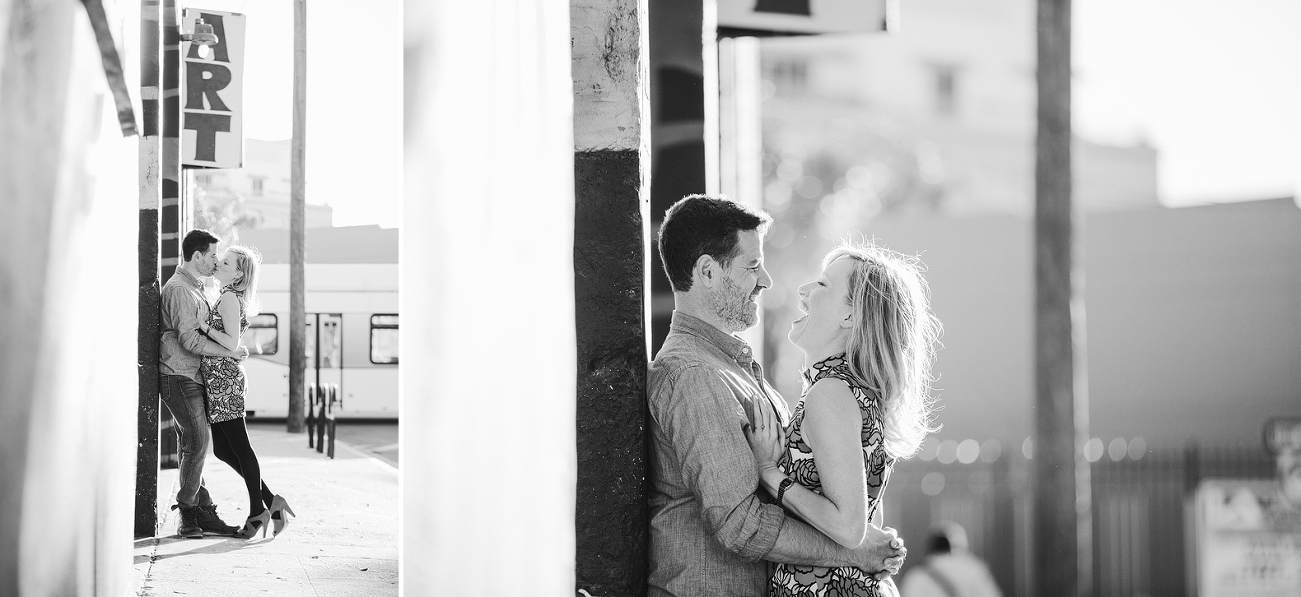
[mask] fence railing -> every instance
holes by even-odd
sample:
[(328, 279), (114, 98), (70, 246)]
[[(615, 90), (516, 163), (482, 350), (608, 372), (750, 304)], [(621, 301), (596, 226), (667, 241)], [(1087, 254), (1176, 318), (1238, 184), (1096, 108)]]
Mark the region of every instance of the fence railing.
[[(1133, 459), (1127, 452), (1114, 459), (1105, 454), (1090, 465), (1093, 520), (1093, 594), (1097, 597), (1181, 597), (1191, 593), (1191, 569), (1186, 558), (1191, 539), (1186, 533), (1185, 513), (1197, 484), (1204, 478), (1271, 478), (1274, 473), (1273, 463), (1259, 446), (1200, 448), (1194, 445), (1184, 449), (1148, 451)], [(904, 569), (924, 559), (926, 533), (935, 522), (948, 519), (965, 526), (973, 552), (986, 560), (1005, 594), (1029, 597), (1032, 593), (1033, 555), (1031, 462), (1016, 450), (989, 461), (978, 460), (970, 463), (911, 460), (897, 464), (885, 495), (885, 523), (898, 529), (912, 551)]]
[(305, 418), (309, 448), (314, 447), (318, 453), (326, 453), (330, 458), (334, 458), (334, 448), (337, 423), (334, 409), (343, 405), (339, 384), (327, 383), (318, 387), (314, 384), (308, 384), (307, 389), (306, 414)]

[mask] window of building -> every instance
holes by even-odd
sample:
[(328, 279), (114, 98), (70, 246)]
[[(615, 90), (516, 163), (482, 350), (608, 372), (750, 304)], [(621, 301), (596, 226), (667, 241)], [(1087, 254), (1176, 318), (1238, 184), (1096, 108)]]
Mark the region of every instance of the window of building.
[(263, 355), (272, 355), (278, 351), (278, 320), (275, 314), (260, 314), (252, 317), (249, 321), (249, 326), (244, 336), (245, 344), (249, 349), (250, 354)]
[(212, 175), (204, 173), (199, 174), (195, 174), (194, 179), (195, 185), (199, 187), (207, 188), (211, 185), (212, 181)]
[(957, 102), (958, 68), (950, 64), (938, 64), (933, 66), (934, 88), (936, 101), (935, 105), (937, 113), (946, 116), (954, 116), (957, 111)]
[(808, 88), (808, 61), (801, 59), (776, 59), (768, 68), (768, 77), (776, 87), (779, 92), (788, 93), (803, 93)]
[(370, 358), (372, 363), (379, 364), (395, 364), (399, 363), (398, 354), (398, 341), (399, 335), (398, 314), (377, 314), (371, 316), (370, 345)]
[(260, 177), (254, 177), (251, 179), (252, 185), (252, 191), (253, 195), (258, 196), (263, 195), (264, 179)]

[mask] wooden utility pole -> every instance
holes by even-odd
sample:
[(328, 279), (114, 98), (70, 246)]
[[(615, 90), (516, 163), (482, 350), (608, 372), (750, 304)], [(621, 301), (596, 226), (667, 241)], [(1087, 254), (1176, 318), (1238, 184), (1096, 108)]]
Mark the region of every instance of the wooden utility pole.
[(294, 59), (293, 118), (291, 164), (290, 285), (290, 339), (289, 396), (287, 431), (294, 433), (303, 432), (305, 417), (304, 409), (306, 356), (305, 335), (305, 174), (306, 95), (306, 0), (294, 0)]
[(1038, 0), (1037, 71), (1038, 98), (1036, 149), (1035, 273), (1036, 399), (1034, 546), (1035, 594), (1041, 596), (1082, 597), (1091, 594), (1092, 577), (1091, 502), (1089, 466), (1082, 449), (1088, 437), (1088, 407), (1084, 361), (1084, 307), (1082, 299), (1082, 269), (1076, 268), (1071, 163), (1071, 0)]

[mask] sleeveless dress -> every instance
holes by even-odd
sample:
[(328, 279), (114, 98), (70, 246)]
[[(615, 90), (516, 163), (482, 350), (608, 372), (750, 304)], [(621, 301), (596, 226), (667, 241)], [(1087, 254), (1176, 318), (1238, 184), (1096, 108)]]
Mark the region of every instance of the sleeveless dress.
[[(240, 361), (231, 357), (203, 356), (199, 372), (205, 381), (207, 412), (210, 423), (218, 423), (244, 417), (246, 413), (245, 408), (246, 376)], [(244, 298), (226, 286), (221, 293), (232, 292), (237, 299), (240, 310), (240, 335), (248, 328)], [(225, 331), (224, 323), (216, 309), (211, 309), (208, 323), (214, 330)]]
[[(782, 465), (785, 474), (804, 487), (820, 495), (822, 489), (812, 450), (803, 438), (802, 425), (805, 415), (805, 398), (815, 382), (828, 377), (838, 378), (847, 383), (858, 403), (863, 420), (861, 439), (866, 475), (868, 520), (873, 520), (880, 509), (882, 495), (895, 461), (885, 450), (883, 444), (884, 409), (876, 394), (858, 384), (851, 375), (845, 356), (841, 354), (818, 362), (802, 373), (803, 392), (793, 414), (787, 442), (788, 457)], [(899, 595), (892, 578), (879, 582), (862, 570), (850, 567), (838, 568), (778, 564), (770, 583), (770, 596), (775, 597), (890, 597)]]

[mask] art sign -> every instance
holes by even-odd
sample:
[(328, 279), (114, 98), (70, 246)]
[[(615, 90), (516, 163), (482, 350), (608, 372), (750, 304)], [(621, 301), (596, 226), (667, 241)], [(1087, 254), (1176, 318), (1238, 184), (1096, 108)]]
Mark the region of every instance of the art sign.
[(243, 112), (243, 79), (246, 15), (200, 9), (185, 9), (182, 19), (182, 31), (193, 32), (199, 19), (212, 27), (219, 42), (204, 49), (199, 43), (181, 42), (183, 72), (180, 98), (182, 117), (181, 144), (182, 167), (223, 168), (238, 168), (242, 166), (243, 148), (242, 120)]

